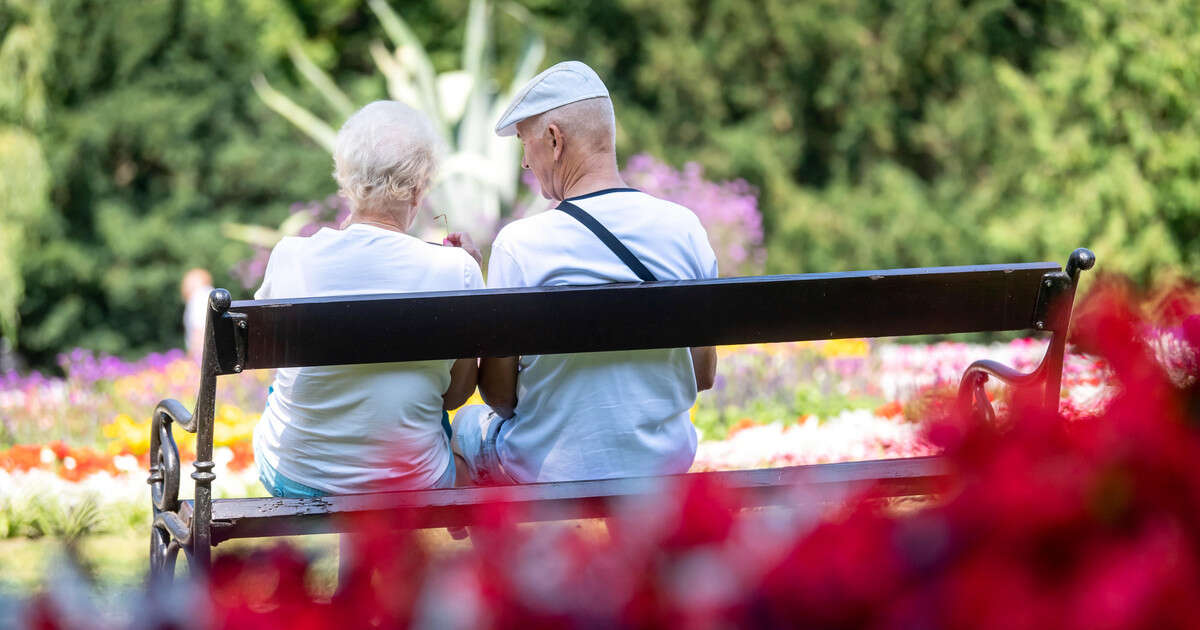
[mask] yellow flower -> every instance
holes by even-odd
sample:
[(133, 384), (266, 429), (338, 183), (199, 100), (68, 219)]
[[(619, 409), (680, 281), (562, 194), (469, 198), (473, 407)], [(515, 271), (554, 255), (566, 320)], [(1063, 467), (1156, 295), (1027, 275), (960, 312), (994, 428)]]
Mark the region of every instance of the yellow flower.
[(821, 354), (828, 358), (853, 357), (866, 357), (869, 352), (869, 343), (866, 339), (856, 338), (854, 339), (838, 339), (826, 341), (821, 348)]
[(477, 388), (465, 403), (458, 408), (448, 411), (448, 416), (452, 422), (458, 410), (471, 405), (480, 405), (485, 404)]
[(252, 439), (253, 429), (260, 416), (256, 414), (248, 414), (240, 408), (234, 405), (222, 404), (217, 411), (214, 426), (214, 445), (219, 446), (227, 446)]
[(716, 346), (716, 350), (719, 357), (722, 357), (738, 353), (746, 350), (751, 345), (743, 344), (734, 345)]
[(109, 440), (106, 449), (109, 454), (116, 454), (126, 450), (136, 455), (144, 453), (149, 450), (151, 423), (148, 419), (141, 423), (135, 422), (128, 414), (119, 414), (108, 424), (101, 428), (102, 435)]

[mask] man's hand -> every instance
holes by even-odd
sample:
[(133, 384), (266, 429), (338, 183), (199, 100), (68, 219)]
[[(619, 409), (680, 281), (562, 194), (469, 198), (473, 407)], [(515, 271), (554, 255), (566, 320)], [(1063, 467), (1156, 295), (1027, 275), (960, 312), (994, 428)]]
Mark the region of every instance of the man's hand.
[(469, 235), (464, 232), (452, 232), (447, 235), (443, 242), (443, 246), (459, 247), (468, 253), (472, 258), (476, 260), (477, 264), (482, 265), (482, 260), (480, 252)]

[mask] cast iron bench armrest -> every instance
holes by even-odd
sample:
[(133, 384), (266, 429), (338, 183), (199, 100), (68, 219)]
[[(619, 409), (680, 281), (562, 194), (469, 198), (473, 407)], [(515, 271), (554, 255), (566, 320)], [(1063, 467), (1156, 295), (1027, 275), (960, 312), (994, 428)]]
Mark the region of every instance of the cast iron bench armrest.
[[(1043, 404), (1047, 410), (1057, 411), (1061, 388), (1061, 378), (1073, 296), (1081, 272), (1093, 268), (1096, 256), (1089, 250), (1080, 247), (1071, 253), (1065, 272), (1045, 274), (1042, 291), (1047, 298), (1039, 301), (1039, 310), (1046, 309), (1036, 314), (1038, 323), (1055, 331), (1043, 359), (1033, 371), (1024, 373), (996, 361), (978, 360), (969, 365), (961, 378), (957, 400), (960, 413), (978, 418), (986, 422), (995, 422), (995, 413), (983, 387), (990, 375), (1013, 387), (1043, 387)], [(1059, 299), (1067, 295), (1070, 299)]]
[(171, 426), (177, 424), (186, 431), (195, 433), (197, 429), (194, 417), (180, 402), (174, 399), (165, 399), (157, 405), (153, 415), (149, 453), (152, 458), (147, 482), (151, 487), (154, 508), (158, 511), (175, 511), (178, 507), (178, 496), (180, 481), (180, 457)]
[(181, 507), (178, 497), (180, 482), (180, 455), (173, 436), (171, 425), (177, 424), (186, 431), (195, 433), (197, 429), (196, 419), (178, 400), (165, 399), (156, 406), (152, 420), (150, 447), (149, 453), (151, 460), (147, 482), (151, 487), (153, 522), (150, 558), (152, 571), (168, 566), (173, 567), (179, 550), (189, 548), (192, 543), (192, 528), (191, 517), (183, 518), (179, 512)]

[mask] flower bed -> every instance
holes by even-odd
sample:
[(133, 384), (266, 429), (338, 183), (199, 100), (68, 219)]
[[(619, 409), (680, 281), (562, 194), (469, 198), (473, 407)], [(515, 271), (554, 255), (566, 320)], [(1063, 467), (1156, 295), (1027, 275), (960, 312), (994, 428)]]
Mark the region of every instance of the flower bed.
[[(693, 470), (747, 468), (928, 455), (938, 450), (925, 439), (920, 421), (925, 410), (925, 393), (955, 386), (965, 366), (974, 359), (990, 358), (1030, 370), (1045, 352), (1045, 341), (1024, 340), (988, 345), (953, 343), (910, 345), (851, 340), (720, 347), (720, 373), (714, 389), (701, 395), (692, 415), (702, 438)], [(6, 375), (0, 382), (0, 416), (19, 443), (0, 451), (0, 537), (117, 529), (144, 524), (149, 514), (145, 476), (149, 461), (150, 410), (165, 396), (192, 403), (198, 383), (198, 367), (176, 350), (130, 363), (77, 351), (61, 358), (66, 378)], [(270, 372), (254, 372), (220, 380), (214, 437), (218, 497), (260, 496), (265, 492), (256, 482), (251, 439), (271, 376)], [(1096, 411), (1107, 397), (1107, 371), (1101, 361), (1069, 354), (1064, 375), (1064, 408), (1077, 416)], [(175, 431), (184, 464), (194, 459), (195, 435)], [(191, 496), (191, 479), (183, 474), (183, 496)]]

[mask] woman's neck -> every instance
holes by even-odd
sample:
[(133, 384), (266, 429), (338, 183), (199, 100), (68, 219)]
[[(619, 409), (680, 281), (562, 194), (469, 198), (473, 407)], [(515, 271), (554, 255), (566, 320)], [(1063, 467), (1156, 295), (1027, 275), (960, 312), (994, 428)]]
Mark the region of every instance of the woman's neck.
[(359, 224), (370, 225), (384, 229), (402, 233), (407, 233), (407, 227), (400, 224), (392, 217), (381, 216), (376, 214), (366, 214), (352, 213), (347, 219), (342, 228), (355, 224)]

